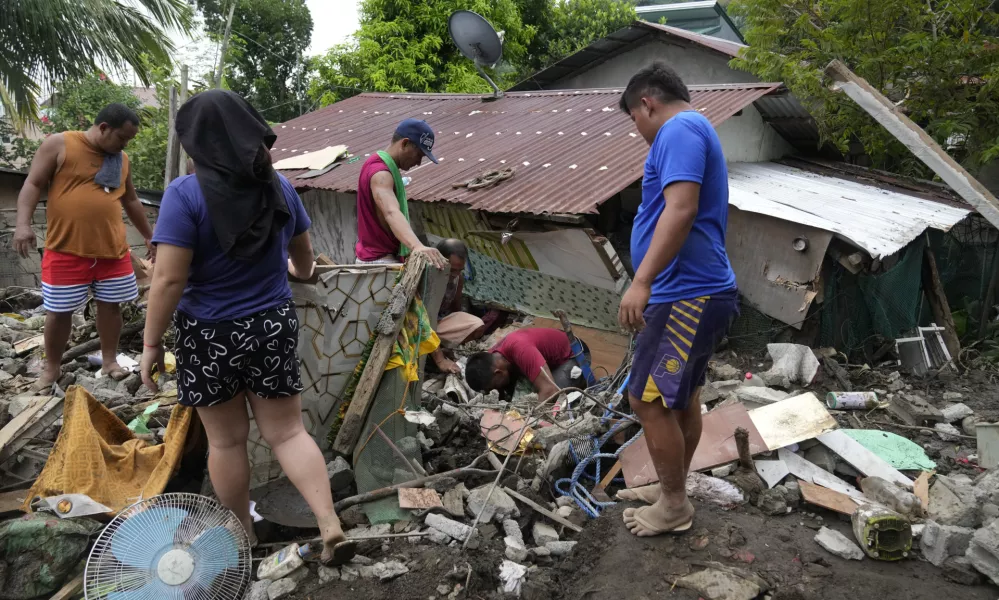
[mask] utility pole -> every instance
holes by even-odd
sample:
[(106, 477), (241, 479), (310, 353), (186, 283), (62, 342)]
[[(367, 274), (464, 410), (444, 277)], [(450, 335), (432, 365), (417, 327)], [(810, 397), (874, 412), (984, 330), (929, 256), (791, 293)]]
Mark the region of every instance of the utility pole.
[[(178, 101), (178, 109), (188, 100), (188, 67), (186, 64), (181, 66), (180, 73), (180, 89)], [(182, 176), (187, 174), (187, 155), (179, 141), (179, 136), (174, 135), (178, 142), (177, 148), (178, 152), (178, 160), (177, 177)]]
[(179, 152), (179, 145), (176, 130), (177, 101), (178, 97), (176, 86), (171, 86), (169, 92), (169, 102), (168, 137), (163, 189), (165, 190), (177, 173), (176, 164)]
[(225, 59), (231, 34), (231, 27), (236, 7), (238, 0), (231, 0), (231, 5), (227, 20), (220, 52), (215, 78), (214, 87), (220, 88), (223, 74)]

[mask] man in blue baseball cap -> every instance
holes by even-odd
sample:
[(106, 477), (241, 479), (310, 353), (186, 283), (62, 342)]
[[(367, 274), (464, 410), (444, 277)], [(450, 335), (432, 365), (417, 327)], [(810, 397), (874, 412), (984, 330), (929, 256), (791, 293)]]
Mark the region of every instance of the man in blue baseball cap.
[[(419, 166), (425, 157), (437, 164), (437, 159), (432, 153), (435, 137), (433, 129), (424, 120), (406, 119), (399, 124), (387, 149), (373, 154), (362, 164), (357, 191), (357, 242), (355, 246), (357, 264), (399, 263), (412, 254), (424, 254), (432, 265), (440, 269), (449, 269), (450, 263), (437, 248), (426, 246), (420, 241), (410, 225), (407, 196), (401, 172)], [(439, 350), (430, 355), (442, 372), (460, 372), (459, 368)]]

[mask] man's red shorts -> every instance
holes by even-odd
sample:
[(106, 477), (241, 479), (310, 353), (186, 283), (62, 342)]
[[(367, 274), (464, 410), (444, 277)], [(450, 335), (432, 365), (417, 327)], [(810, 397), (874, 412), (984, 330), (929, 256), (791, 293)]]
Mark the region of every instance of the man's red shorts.
[(62, 313), (73, 312), (86, 304), (91, 290), (98, 301), (113, 303), (120, 303), (133, 300), (139, 295), (129, 252), (121, 259), (99, 259), (87, 258), (45, 249), (42, 262), (42, 286), (44, 306), (47, 311)]

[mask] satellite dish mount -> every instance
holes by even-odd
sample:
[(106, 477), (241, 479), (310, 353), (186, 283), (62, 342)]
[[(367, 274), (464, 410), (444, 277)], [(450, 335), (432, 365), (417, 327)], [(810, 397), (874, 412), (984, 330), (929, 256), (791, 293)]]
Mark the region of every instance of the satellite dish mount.
[(494, 91), (492, 99), (497, 99), (503, 97), (503, 93), (482, 68), (486, 66), (492, 68), (499, 62), (502, 56), (503, 32), (497, 32), (485, 18), (475, 12), (464, 10), (454, 12), (450, 17), (448, 24), (450, 34), (452, 39), (459, 50), (466, 58), (472, 60), (478, 72), (488, 83)]

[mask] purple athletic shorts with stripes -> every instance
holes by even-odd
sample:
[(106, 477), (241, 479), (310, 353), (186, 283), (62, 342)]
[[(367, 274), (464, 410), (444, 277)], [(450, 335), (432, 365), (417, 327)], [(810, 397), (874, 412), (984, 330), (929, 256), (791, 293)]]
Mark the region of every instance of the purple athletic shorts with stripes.
[(684, 411), (689, 405), (692, 394), (700, 386), (704, 385), (708, 362), (717, 346), (727, 334), (734, 320), (739, 314), (737, 289), (728, 292), (669, 303), (649, 304), (644, 311), (645, 327), (637, 337), (633, 364), (628, 383), (629, 398), (650, 402), (661, 399), (666, 408)]

